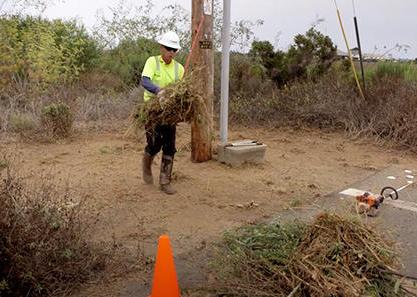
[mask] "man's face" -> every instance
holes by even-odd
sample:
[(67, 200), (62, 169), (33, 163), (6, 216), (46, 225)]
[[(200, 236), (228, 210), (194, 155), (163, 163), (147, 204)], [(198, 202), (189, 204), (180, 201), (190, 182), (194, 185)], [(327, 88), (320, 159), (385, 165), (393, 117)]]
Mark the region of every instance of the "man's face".
[(161, 45), (160, 44), (160, 49), (162, 57), (165, 63), (169, 64), (175, 56), (178, 51), (177, 49), (172, 48)]

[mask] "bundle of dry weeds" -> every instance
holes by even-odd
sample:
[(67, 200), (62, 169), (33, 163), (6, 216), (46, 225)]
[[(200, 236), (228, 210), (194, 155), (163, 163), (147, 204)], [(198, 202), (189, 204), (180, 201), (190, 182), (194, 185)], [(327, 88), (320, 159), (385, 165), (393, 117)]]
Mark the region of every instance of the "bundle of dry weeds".
[(227, 296), (294, 296), (339, 296), (343, 297), (362, 296), (366, 294), (373, 296), (403, 296), (411, 294), (401, 281), (392, 267), (396, 262), (395, 254), (390, 244), (385, 241), (379, 234), (358, 221), (346, 219), (336, 215), (322, 214), (310, 225), (273, 225), (253, 227), (232, 236), (228, 235), (223, 243), (216, 265), (221, 285), (219, 291)]
[(177, 83), (164, 88), (164, 93), (165, 103), (161, 105), (158, 98), (154, 98), (138, 106), (137, 114), (135, 117), (136, 126), (147, 123), (151, 128), (158, 124), (168, 124), (173, 125), (182, 122), (189, 122), (196, 118), (203, 120), (208, 118), (208, 115), (205, 103), (201, 94), (198, 82), (192, 74), (190, 74)]

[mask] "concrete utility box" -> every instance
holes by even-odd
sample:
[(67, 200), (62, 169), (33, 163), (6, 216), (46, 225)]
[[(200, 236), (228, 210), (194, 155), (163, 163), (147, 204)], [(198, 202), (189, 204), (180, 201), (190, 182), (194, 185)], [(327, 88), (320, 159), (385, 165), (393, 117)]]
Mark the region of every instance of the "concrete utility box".
[(217, 147), (218, 153), (218, 161), (229, 165), (233, 167), (238, 167), (245, 163), (259, 164), (264, 162), (265, 154), (267, 146), (265, 144), (250, 140), (239, 141), (230, 143), (226, 145), (219, 144)]

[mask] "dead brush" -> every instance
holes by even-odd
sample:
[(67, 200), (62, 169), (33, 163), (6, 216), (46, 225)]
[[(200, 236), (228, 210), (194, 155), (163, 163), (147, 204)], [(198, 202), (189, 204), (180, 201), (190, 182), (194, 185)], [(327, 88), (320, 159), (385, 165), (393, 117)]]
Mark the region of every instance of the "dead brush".
[(391, 245), (382, 238), (378, 233), (356, 220), (346, 219), (336, 215), (324, 213), (320, 215), (309, 225), (304, 224), (270, 225), (252, 226), (238, 230), (236, 234), (228, 234), (221, 245), (214, 265), (217, 277), (215, 286), (218, 292), (226, 296), (277, 297), (298, 296), (338, 296), (342, 297), (363, 296), (414, 296), (407, 288), (399, 274), (392, 268), (396, 264), (396, 257)]
[[(249, 95), (239, 93), (231, 94), (230, 105), (230, 116), (231, 122), (245, 125), (252, 127), (256, 125), (270, 127), (281, 126), (310, 127), (343, 130), (352, 138), (363, 137), (375, 139), (379, 142), (409, 149), (416, 152), (417, 142), (417, 84), (415, 80), (409, 80), (390, 75), (377, 76), (367, 83), (366, 100), (361, 99), (353, 82), (349, 75), (336, 65), (330, 71), (313, 81), (306, 80), (295, 81), (281, 89), (275, 88), (265, 89), (257, 88), (253, 95)], [(261, 86), (262, 80), (257, 84)]]
[(52, 103), (43, 107), (41, 111), (41, 122), (42, 126), (47, 134), (54, 138), (65, 138), (69, 136), (71, 132), (74, 120), (73, 114), (69, 106), (62, 102), (55, 102), (57, 103)]
[(82, 209), (80, 205), (72, 202), (68, 191), (57, 191), (57, 188), (46, 181), (37, 188), (30, 188), (21, 178), (16, 175), (9, 162), (2, 158), (0, 189), (0, 296), (57, 296), (61, 294), (70, 292), (79, 284), (97, 276), (97, 273), (104, 269), (111, 250), (88, 241), (87, 225), (82, 220)]
[(185, 76), (183, 80), (164, 88), (164, 96), (166, 99), (166, 103), (162, 106), (157, 98), (152, 99), (139, 105), (136, 113), (134, 117), (134, 122), (136, 127), (140, 127), (146, 123), (149, 127), (154, 128), (157, 124), (174, 125), (183, 122), (190, 122), (194, 119), (198, 119), (200, 121), (208, 120), (209, 116), (200, 88), (199, 89), (200, 84), (192, 73), (189, 75)]
[(389, 77), (384, 77), (379, 80), (372, 83), (369, 87), (367, 101), (362, 103), (362, 116), (359, 123), (363, 130), (356, 129), (363, 135), (369, 135), (376, 136), (379, 140), (392, 141), (398, 145), (406, 147), (416, 152), (417, 142), (417, 83), (412, 81)]

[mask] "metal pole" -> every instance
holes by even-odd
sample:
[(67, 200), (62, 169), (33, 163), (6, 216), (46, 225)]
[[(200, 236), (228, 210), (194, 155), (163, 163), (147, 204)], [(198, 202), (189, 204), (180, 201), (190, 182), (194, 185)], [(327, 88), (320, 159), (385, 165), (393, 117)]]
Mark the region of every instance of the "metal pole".
[(223, 19), (222, 42), (222, 60), (221, 83), (221, 99), (220, 122), (220, 135), (222, 144), (227, 144), (228, 132), (228, 114), (229, 92), (229, 77), (230, 55), (230, 48), (231, 38), (230, 34), (231, 12), (231, 0), (223, 0)]
[(352, 0), (353, 11), (354, 15), (354, 22), (356, 34), (357, 42), (358, 47), (359, 51), (360, 64), (362, 77), (363, 85), (364, 91), (366, 87), (366, 86), (364, 70), (363, 61), (362, 49), (361, 47), (360, 36), (359, 32), (357, 19), (356, 14), (355, 0)]

